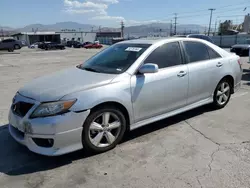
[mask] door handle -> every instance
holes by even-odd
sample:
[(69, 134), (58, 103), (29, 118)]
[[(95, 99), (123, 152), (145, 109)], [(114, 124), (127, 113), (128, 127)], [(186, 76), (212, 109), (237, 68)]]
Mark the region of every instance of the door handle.
[(182, 77), (186, 75), (188, 73), (184, 71), (180, 71), (177, 75), (178, 77)]
[(223, 66), (224, 65), (220, 62), (218, 62), (216, 66), (219, 67)]

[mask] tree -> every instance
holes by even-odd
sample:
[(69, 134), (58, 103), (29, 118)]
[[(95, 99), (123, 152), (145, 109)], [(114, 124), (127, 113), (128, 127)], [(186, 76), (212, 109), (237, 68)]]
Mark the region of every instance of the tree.
[(222, 23), (220, 23), (219, 31), (219, 35), (222, 35), (227, 33), (228, 29), (231, 29), (232, 27), (232, 20), (227, 20)]

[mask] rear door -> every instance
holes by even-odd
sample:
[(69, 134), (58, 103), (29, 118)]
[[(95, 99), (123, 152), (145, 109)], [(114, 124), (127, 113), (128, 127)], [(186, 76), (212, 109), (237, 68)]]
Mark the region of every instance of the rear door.
[(216, 83), (221, 74), (219, 74), (220, 69), (220, 62), (217, 58), (213, 59), (210, 59), (210, 53), (209, 53), (207, 45), (203, 43), (195, 41), (183, 41), (185, 52), (187, 59), (188, 62), (189, 80), (188, 97), (187, 104), (190, 104), (195, 103), (207, 99), (211, 96), (215, 86), (217, 85)]

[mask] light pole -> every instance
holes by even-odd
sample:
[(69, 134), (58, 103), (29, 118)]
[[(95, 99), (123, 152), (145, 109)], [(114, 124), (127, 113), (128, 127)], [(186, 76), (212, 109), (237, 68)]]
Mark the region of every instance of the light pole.
[(211, 11), (210, 15), (210, 19), (208, 33), (208, 35), (209, 37), (211, 26), (212, 14), (215, 9), (211, 8), (209, 9), (207, 9)]

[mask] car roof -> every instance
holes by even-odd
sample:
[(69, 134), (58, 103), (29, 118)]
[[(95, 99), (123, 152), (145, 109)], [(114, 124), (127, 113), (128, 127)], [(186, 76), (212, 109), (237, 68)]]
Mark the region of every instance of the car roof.
[(204, 42), (204, 40), (199, 39), (195, 38), (177, 37), (172, 36), (174, 37), (159, 38), (151, 39), (152, 38), (148, 39), (147, 38), (143, 39), (139, 39), (127, 40), (120, 42), (117, 43), (123, 43), (140, 44), (155, 44), (161, 42), (167, 42), (184, 41), (193, 41)]
[(118, 44), (150, 44), (154, 46), (155, 45), (157, 46), (161, 44), (162, 43), (174, 42), (181, 41), (188, 41), (199, 42), (207, 45), (211, 47), (224, 57), (227, 56), (231, 55), (231, 54), (219, 47), (212, 43), (207, 41), (207, 40), (197, 38), (177, 37), (169, 37), (165, 38), (161, 38), (151, 39), (144, 38), (146, 39), (140, 39), (126, 40), (121, 42), (115, 43)]

